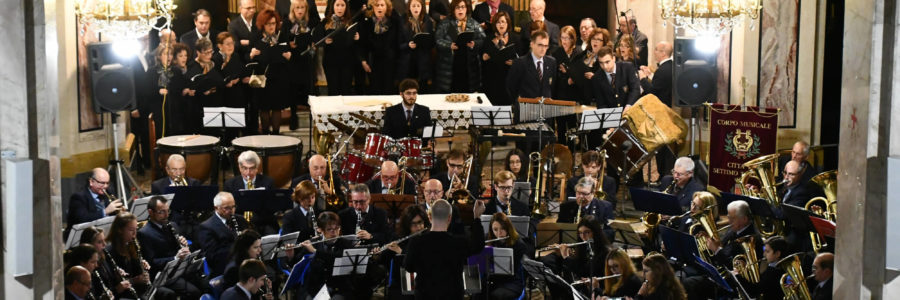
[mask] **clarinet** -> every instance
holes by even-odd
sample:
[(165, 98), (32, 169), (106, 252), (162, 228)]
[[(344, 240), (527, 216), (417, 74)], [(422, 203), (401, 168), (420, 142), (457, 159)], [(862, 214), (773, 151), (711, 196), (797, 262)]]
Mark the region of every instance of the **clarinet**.
[(312, 224), (313, 222), (311, 229), (313, 230), (314, 236), (312, 237), (317, 237), (319, 236), (319, 232), (314, 228), (317, 226), (317, 221), (316, 214), (314, 209), (314, 205), (312, 206), (310, 206), (310, 208), (309, 213), (313, 215), (311, 215), (312, 219)]
[[(104, 248), (103, 250), (105, 254), (107, 259), (112, 265), (115, 270), (114, 272), (120, 271), (121, 269), (123, 273), (125, 271), (119, 267), (115, 261), (115, 259), (113, 258), (108, 250)], [(134, 288), (130, 286), (128, 289), (135, 297), (137, 300), (139, 297), (139, 295)], [(121, 278), (122, 276), (120, 273), (120, 277), (124, 282), (125, 278)]]
[(171, 222), (167, 222), (165, 226), (173, 235), (181, 247), (188, 247), (188, 245), (184, 244), (181, 243), (181, 239), (184, 237), (179, 234), (178, 234)]
[(94, 273), (98, 278), (103, 289), (106, 295), (110, 300), (114, 299), (114, 295), (112, 291), (108, 288), (100, 274), (98, 270), (94, 269)]
[(357, 220), (356, 233), (360, 232), (362, 230), (361, 226), (363, 221), (362, 218), (361, 212), (358, 210), (356, 210)]
[(235, 232), (236, 235), (239, 235), (241, 231), (239, 227), (239, 224), (236, 218), (236, 215), (234, 214), (231, 215), (231, 220), (233, 224), (233, 228)]

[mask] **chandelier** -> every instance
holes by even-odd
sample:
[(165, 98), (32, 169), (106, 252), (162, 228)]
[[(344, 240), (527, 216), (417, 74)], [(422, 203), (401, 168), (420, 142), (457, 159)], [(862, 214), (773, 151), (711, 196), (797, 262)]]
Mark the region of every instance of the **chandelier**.
[(730, 31), (741, 23), (741, 16), (748, 16), (751, 20), (751, 30), (754, 26), (754, 20), (758, 18), (761, 7), (761, 0), (658, 0), (664, 27), (670, 18), (676, 28), (682, 28), (693, 31), (701, 35), (712, 35), (719, 36)]
[(176, 6), (172, 0), (81, 0), (76, 3), (76, 13), (80, 18), (80, 22), (94, 26), (95, 30), (101, 34), (104, 40), (133, 40), (146, 34), (152, 29), (160, 30), (169, 27), (172, 19), (172, 13)]

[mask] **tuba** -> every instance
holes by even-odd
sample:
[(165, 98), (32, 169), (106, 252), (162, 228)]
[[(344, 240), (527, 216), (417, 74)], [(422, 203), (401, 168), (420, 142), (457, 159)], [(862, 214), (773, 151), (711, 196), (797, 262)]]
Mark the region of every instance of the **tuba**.
[[(836, 223), (837, 170), (820, 173), (809, 180), (823, 188), (826, 197), (815, 197), (809, 200), (805, 205), (806, 210)], [(814, 251), (817, 253), (825, 246), (823, 241), (817, 232), (810, 232), (810, 238)]]
[(744, 254), (740, 254), (735, 256), (732, 261), (733, 265), (733, 270), (737, 271), (744, 279), (752, 283), (759, 283), (760, 278), (759, 263), (755, 250), (756, 241), (754, 236), (745, 236), (736, 239), (735, 242), (739, 243), (744, 250)]
[[(756, 197), (764, 199), (773, 207), (781, 207), (781, 200), (777, 193), (777, 187), (782, 183), (776, 183), (777, 165), (780, 154), (776, 153), (759, 157), (744, 163), (743, 166), (750, 169), (744, 172), (739, 179), (740, 188), (745, 195)], [(783, 235), (783, 230), (784, 226), (783, 222), (775, 219), (764, 219), (758, 216), (753, 216), (755, 225), (763, 237), (766, 238), (776, 235)], [(746, 188), (745, 186), (751, 179), (760, 181), (760, 189), (758, 192)]]
[(801, 263), (799, 256), (800, 252), (789, 256), (781, 260), (777, 264), (777, 266), (785, 271), (780, 280), (780, 284), (784, 295), (784, 299), (788, 299), (811, 300), (812, 298), (805, 280), (806, 278), (803, 274)]

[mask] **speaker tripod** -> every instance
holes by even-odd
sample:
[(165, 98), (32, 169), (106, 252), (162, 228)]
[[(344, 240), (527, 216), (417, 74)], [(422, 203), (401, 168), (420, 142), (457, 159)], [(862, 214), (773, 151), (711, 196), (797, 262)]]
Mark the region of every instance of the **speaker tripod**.
[(120, 159), (118, 148), (118, 142), (117, 133), (118, 125), (116, 121), (118, 117), (118, 113), (109, 111), (112, 125), (112, 133), (111, 133), (113, 145), (113, 158), (109, 162), (107, 170), (111, 178), (115, 178), (116, 193), (122, 201), (123, 207), (128, 210), (128, 198), (125, 179), (134, 191), (132, 196), (143, 197), (143, 193), (132, 176), (130, 174), (123, 160)]

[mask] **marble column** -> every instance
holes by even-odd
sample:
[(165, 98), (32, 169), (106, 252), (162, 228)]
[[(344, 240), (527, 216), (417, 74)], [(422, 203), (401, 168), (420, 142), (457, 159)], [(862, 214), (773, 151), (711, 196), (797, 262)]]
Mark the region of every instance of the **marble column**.
[(898, 68), (894, 66), (897, 55), (897, 1), (854, 0), (845, 2), (844, 39), (841, 104), (840, 155), (838, 182), (838, 214), (835, 269), (834, 299), (891, 299), (897, 295), (890, 292), (892, 278), (897, 277), (897, 272), (886, 269), (887, 243), (885, 233), (889, 206), (898, 203), (888, 203), (887, 184), (889, 177), (887, 163), (889, 157), (896, 158), (898, 146), (891, 147), (891, 141), (897, 142), (900, 130), (892, 130), (891, 111), (900, 106), (900, 97), (894, 89), (898, 84)]
[[(30, 225), (33, 230), (33, 274), (14, 276), (1, 266), (4, 271), (3, 280), (0, 284), (0, 298), (11, 299), (62, 299), (62, 253), (61, 220), (58, 157), (59, 140), (57, 120), (60, 97), (58, 91), (58, 41), (56, 17), (57, 7), (65, 4), (54, 0), (40, 1), (31, 0), (6, 3), (8, 7), (0, 12), (0, 41), (0, 56), (4, 60), (0, 73), (0, 145), (5, 160), (0, 160), (0, 169), (6, 169), (6, 158), (28, 159), (34, 161), (34, 171), (31, 175), (34, 181), (32, 199), (6, 199), (7, 195), (3, 194), (2, 203), (29, 201), (33, 208), (34, 223), (30, 224), (10, 224), (4, 221), (2, 228), (6, 232)], [(6, 180), (0, 180), (0, 190), (6, 189)], [(5, 247), (16, 241), (3, 240)], [(0, 256), (7, 256), (5, 250)]]

